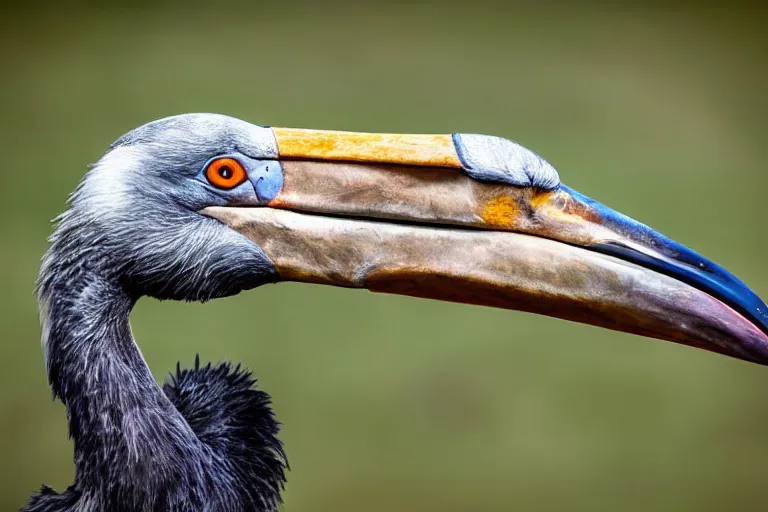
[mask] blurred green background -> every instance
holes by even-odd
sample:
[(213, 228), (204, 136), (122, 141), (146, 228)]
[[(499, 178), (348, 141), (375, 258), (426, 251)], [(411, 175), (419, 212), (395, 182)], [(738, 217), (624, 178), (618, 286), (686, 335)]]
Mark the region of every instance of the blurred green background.
[[(42, 361), (33, 285), (50, 223), (84, 172), (121, 133), (153, 119), (186, 111), (224, 112), (261, 124), (365, 131), (490, 133), (520, 140), (556, 165), (565, 183), (656, 228), (726, 266), (764, 296), (768, 296), (765, 147), (768, 133), (768, 38), (762, 9), (626, 8), (563, 3), (536, 5), (471, 2), (456, 6), (445, 2), (430, 6), (290, 3), (280, 7), (205, 4), (4, 8), (0, 15), (0, 143), (5, 169), (0, 198), (0, 510), (17, 510), (42, 482), (63, 490), (74, 476), (63, 405), (51, 401)], [(204, 305), (141, 300), (132, 317), (134, 333), (152, 370), (160, 381), (179, 359), (188, 366), (198, 351), (204, 360), (235, 360), (251, 367), (273, 399), (292, 466), (285, 496), (285, 511), (764, 510), (768, 446), (768, 372), (764, 368), (685, 347), (527, 314), (306, 285), (280, 284)]]

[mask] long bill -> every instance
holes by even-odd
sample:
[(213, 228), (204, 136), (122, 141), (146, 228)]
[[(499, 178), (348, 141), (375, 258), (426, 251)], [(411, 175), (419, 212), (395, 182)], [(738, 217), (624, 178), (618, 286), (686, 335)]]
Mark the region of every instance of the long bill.
[(506, 139), (472, 134), (436, 135), (368, 134), (274, 128), (283, 175), (282, 191), (265, 207), (213, 207), (202, 211), (245, 235), (265, 251), (283, 280), (310, 282), (526, 311), (685, 344), (764, 364), (768, 364), (768, 308), (749, 288), (724, 269), (661, 234), (562, 185), (554, 169), (534, 153)]

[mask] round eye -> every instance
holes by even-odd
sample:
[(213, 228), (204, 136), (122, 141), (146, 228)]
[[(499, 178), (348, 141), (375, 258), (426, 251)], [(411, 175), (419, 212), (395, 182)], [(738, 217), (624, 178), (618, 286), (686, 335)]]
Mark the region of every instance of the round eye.
[(247, 177), (246, 171), (238, 161), (232, 158), (221, 158), (211, 161), (205, 171), (206, 177), (211, 184), (218, 188), (227, 190), (232, 189), (244, 182)]

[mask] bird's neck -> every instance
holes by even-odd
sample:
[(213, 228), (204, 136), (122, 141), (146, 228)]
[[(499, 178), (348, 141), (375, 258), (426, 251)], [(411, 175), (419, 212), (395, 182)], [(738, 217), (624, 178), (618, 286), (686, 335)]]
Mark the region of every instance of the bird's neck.
[(40, 299), (43, 340), (50, 383), (55, 394), (67, 406), (70, 434), (74, 441), (77, 481), (90, 486), (110, 481), (110, 476), (126, 478), (126, 472), (130, 473), (129, 482), (161, 481), (158, 475), (166, 471), (169, 478), (176, 478), (173, 466), (195, 449), (197, 440), (187, 423), (159, 388), (133, 339), (129, 324), (129, 315), (135, 301), (119, 284), (96, 271), (80, 267), (59, 273), (61, 278), (48, 281), (40, 291)]

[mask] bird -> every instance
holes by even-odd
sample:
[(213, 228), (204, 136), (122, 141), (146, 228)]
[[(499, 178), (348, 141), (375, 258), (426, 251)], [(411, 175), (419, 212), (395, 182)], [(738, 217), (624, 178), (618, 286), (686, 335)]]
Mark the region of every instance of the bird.
[(31, 496), (23, 511), (276, 511), (280, 506), (289, 465), (269, 395), (257, 387), (254, 377), (240, 365), (195, 363), (189, 370), (179, 366), (161, 387), (154, 379), (131, 332), (128, 316), (139, 298), (203, 302), (283, 281), (298, 281), (524, 311), (675, 342), (761, 364), (768, 362), (768, 309), (762, 300), (733, 274), (690, 249), (566, 186), (553, 166), (525, 146), (505, 138), (479, 134), (392, 134), (268, 127), (220, 114), (181, 114), (149, 122), (120, 136), (85, 174), (58, 217), (39, 271), (37, 288), (45, 369), (54, 396), (65, 404), (70, 438), (74, 445), (74, 483), (60, 493), (45, 485)]

